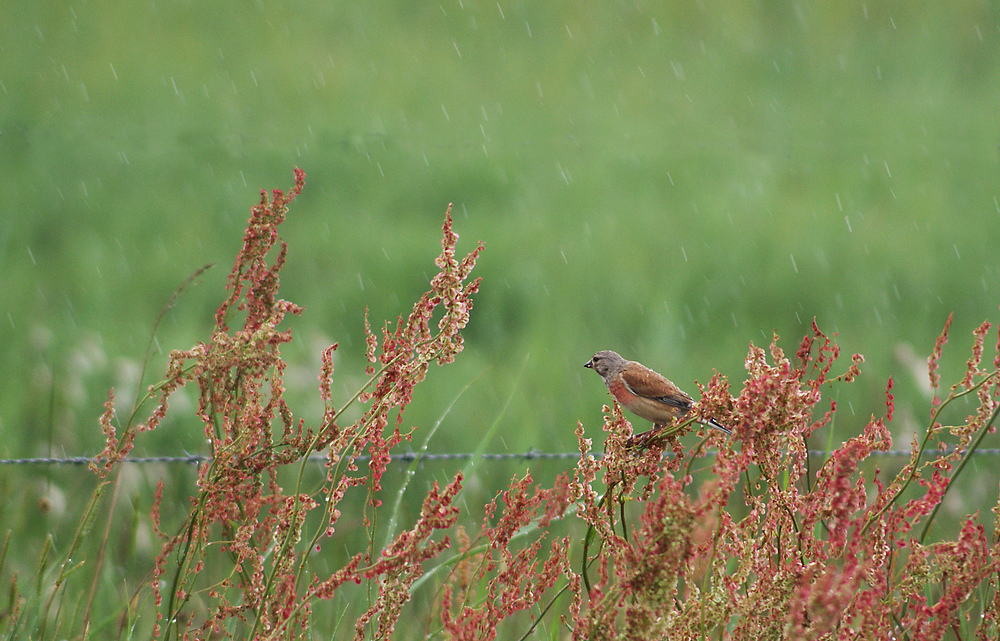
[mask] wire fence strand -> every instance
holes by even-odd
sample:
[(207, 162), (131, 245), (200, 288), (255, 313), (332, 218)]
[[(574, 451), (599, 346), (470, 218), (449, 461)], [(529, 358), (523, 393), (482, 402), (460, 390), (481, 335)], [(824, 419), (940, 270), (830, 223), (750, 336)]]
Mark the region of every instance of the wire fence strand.
[[(580, 452), (547, 452), (535, 450), (519, 453), (483, 453), (478, 456), (483, 460), (567, 460), (580, 458)], [(95, 459), (88, 457), (77, 456), (60, 458), (54, 457), (45, 457), (0, 459), (0, 466), (32, 465), (37, 466), (53, 466), (86, 465)], [(409, 463), (418, 459), (426, 461), (470, 460), (477, 456), (472, 453), (423, 453), (410, 452), (391, 455), (391, 461), (399, 463)], [(210, 461), (212, 457), (205, 455), (185, 455), (181, 456), (155, 456), (126, 458), (122, 462), (132, 464), (149, 464), (153, 463), (176, 464), (198, 464)], [(872, 456), (891, 457), (907, 457), (911, 455), (911, 450), (889, 450), (884, 452), (875, 452)], [(1000, 448), (984, 448), (974, 450), (973, 454), (987, 456), (1000, 456)], [(318, 463), (327, 462), (328, 456), (321, 454), (313, 454), (309, 459)], [(823, 450), (809, 450), (808, 454), (813, 457), (827, 456), (830, 452)], [(355, 460), (363, 463), (371, 458), (367, 455), (358, 455)], [(922, 458), (927, 458), (932, 454), (949, 453), (935, 450), (923, 454)], [(604, 455), (595, 451), (594, 456), (599, 459)], [(709, 454), (714, 455), (717, 451), (711, 450)]]

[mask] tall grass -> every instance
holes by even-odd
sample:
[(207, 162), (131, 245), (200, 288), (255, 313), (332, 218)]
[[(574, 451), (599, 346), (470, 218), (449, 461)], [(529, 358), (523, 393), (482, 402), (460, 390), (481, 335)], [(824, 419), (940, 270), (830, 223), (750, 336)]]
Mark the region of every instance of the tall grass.
[[(0, 555), (0, 570), (9, 574), (9, 595), (0, 611), (0, 630), (8, 638), (296, 639), (301, 638), (522, 638), (538, 632), (549, 638), (596, 639), (996, 639), (1000, 633), (1000, 502), (989, 520), (976, 513), (963, 518), (954, 539), (930, 537), (942, 501), (961, 476), (984, 434), (993, 430), (1000, 405), (1000, 337), (992, 361), (983, 361), (989, 322), (975, 330), (963, 380), (943, 391), (937, 371), (948, 336), (950, 317), (927, 362), (934, 395), (926, 428), (910, 445), (910, 460), (895, 477), (865, 469), (871, 458), (892, 447), (893, 381), (885, 385), (886, 410), (814, 468), (809, 453), (811, 439), (823, 441), (838, 408), (825, 392), (859, 380), (863, 358), (838, 367), (839, 347), (815, 325), (790, 357), (774, 338), (767, 349), (750, 345), (743, 388), (733, 397), (728, 379), (717, 375), (702, 390), (703, 399), (691, 421), (637, 439), (617, 404), (605, 408), (603, 457), (596, 457), (583, 424), (576, 425), (580, 459), (549, 485), (535, 484), (529, 471), (516, 477), (488, 504), (480, 526), (461, 500), (465, 473), (430, 488), (412, 519), (402, 509), (405, 481), (393, 496), (382, 484), (393, 453), (414, 435), (401, 418), (432, 363), (448, 365), (460, 354), (478, 280), (468, 280), (484, 245), (459, 259), (450, 211), (446, 213), (437, 273), (408, 316), (374, 331), (366, 325), (367, 381), (350, 398), (334, 401), (334, 344), (322, 352), (318, 391), (325, 408), (322, 420), (310, 426), (285, 402), (281, 348), (293, 339), (283, 320), (303, 310), (278, 296), (279, 274), (289, 250), (277, 233), (289, 205), (304, 187), (305, 174), (297, 169), (292, 190), (263, 192), (251, 215), (211, 337), (188, 350), (172, 352), (166, 374), (119, 424), (112, 392), (100, 421), (107, 445), (91, 466), (99, 483), (70, 543), (57, 551), (46, 541), (29, 585), (6, 569), (8, 541)], [(160, 549), (146, 579), (136, 585), (108, 587), (103, 571), (108, 547), (126, 526), (119, 495), (123, 462), (143, 434), (159, 427), (179, 389), (191, 385), (199, 391), (194, 417), (202, 426), (212, 459), (199, 467), (196, 491), (179, 519), (176, 505), (164, 505), (164, 485), (148, 498)], [(706, 415), (718, 418), (736, 431), (732, 438), (709, 432), (693, 447), (683, 447), (679, 435)], [(308, 473), (307, 459), (318, 452), (327, 458), (322, 478)], [(345, 409), (366, 403), (359, 419), (343, 423)], [(466, 426), (470, 434), (489, 432), (487, 426)], [(154, 407), (142, 421), (138, 412), (148, 402)]]

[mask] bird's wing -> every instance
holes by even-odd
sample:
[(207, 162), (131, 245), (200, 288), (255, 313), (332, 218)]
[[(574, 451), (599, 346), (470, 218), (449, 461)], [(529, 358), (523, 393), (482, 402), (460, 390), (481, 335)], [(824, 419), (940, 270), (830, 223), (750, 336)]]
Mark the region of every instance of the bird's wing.
[(635, 395), (654, 399), (687, 411), (693, 406), (693, 399), (670, 381), (661, 375), (639, 364), (635, 363), (625, 369), (622, 373), (622, 377), (627, 386)]

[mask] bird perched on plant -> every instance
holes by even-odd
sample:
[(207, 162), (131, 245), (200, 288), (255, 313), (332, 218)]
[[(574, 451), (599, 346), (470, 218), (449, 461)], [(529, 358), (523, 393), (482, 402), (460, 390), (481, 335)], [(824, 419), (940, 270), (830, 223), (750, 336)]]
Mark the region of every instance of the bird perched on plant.
[[(640, 417), (653, 422), (654, 429), (666, 425), (673, 419), (680, 419), (687, 415), (694, 403), (692, 397), (661, 375), (638, 362), (626, 360), (614, 351), (604, 350), (596, 353), (584, 366), (592, 369), (601, 376), (609, 391), (620, 404)], [(713, 419), (708, 419), (706, 424), (727, 434), (733, 434), (732, 430)]]

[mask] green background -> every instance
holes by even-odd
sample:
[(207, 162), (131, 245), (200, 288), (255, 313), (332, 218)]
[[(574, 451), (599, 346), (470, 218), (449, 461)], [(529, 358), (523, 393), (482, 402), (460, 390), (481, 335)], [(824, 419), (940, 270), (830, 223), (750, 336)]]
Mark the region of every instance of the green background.
[[(903, 448), (926, 421), (928, 406), (922, 364), (950, 311), (955, 313), (953, 340), (943, 366), (946, 386), (960, 378), (974, 326), (996, 318), (1000, 294), (1000, 215), (997, 151), (1000, 75), (1000, 11), (996, 2), (496, 2), (280, 2), (6, 3), (0, 31), (0, 171), (2, 178), (0, 325), (0, 456), (92, 455), (102, 444), (96, 419), (112, 385), (127, 410), (155, 320), (173, 290), (204, 262), (218, 263), (162, 320), (144, 385), (156, 381), (170, 351), (207, 339), (247, 216), (261, 189), (290, 188), (294, 165), (307, 171), (307, 184), (282, 229), (290, 248), (281, 293), (307, 310), (287, 322), (297, 341), (285, 349), (292, 407), (309, 420), (321, 413), (316, 381), (321, 348), (339, 341), (335, 390), (342, 402), (363, 382), (363, 314), (367, 306), (374, 326), (407, 313), (433, 273), (444, 210), (453, 201), (460, 253), (487, 244), (475, 273), (483, 278), (462, 355), (454, 366), (432, 370), (403, 422), (426, 429), (472, 380), (430, 445), (433, 452), (471, 451), (495, 420), (500, 424), (488, 452), (573, 451), (578, 419), (599, 442), (604, 387), (582, 364), (598, 349), (614, 349), (662, 372), (691, 392), (718, 369), (739, 391), (748, 343), (766, 344), (775, 330), (792, 353), (814, 317), (845, 351), (867, 356), (861, 381), (840, 391), (834, 445), (883, 412), (885, 381), (894, 374), (900, 407), (891, 429)], [(181, 397), (174, 418), (136, 443), (138, 455), (205, 453), (202, 430)], [(488, 495), (508, 477), (506, 470), (483, 481)], [(45, 471), (19, 469), (8, 483)]]

